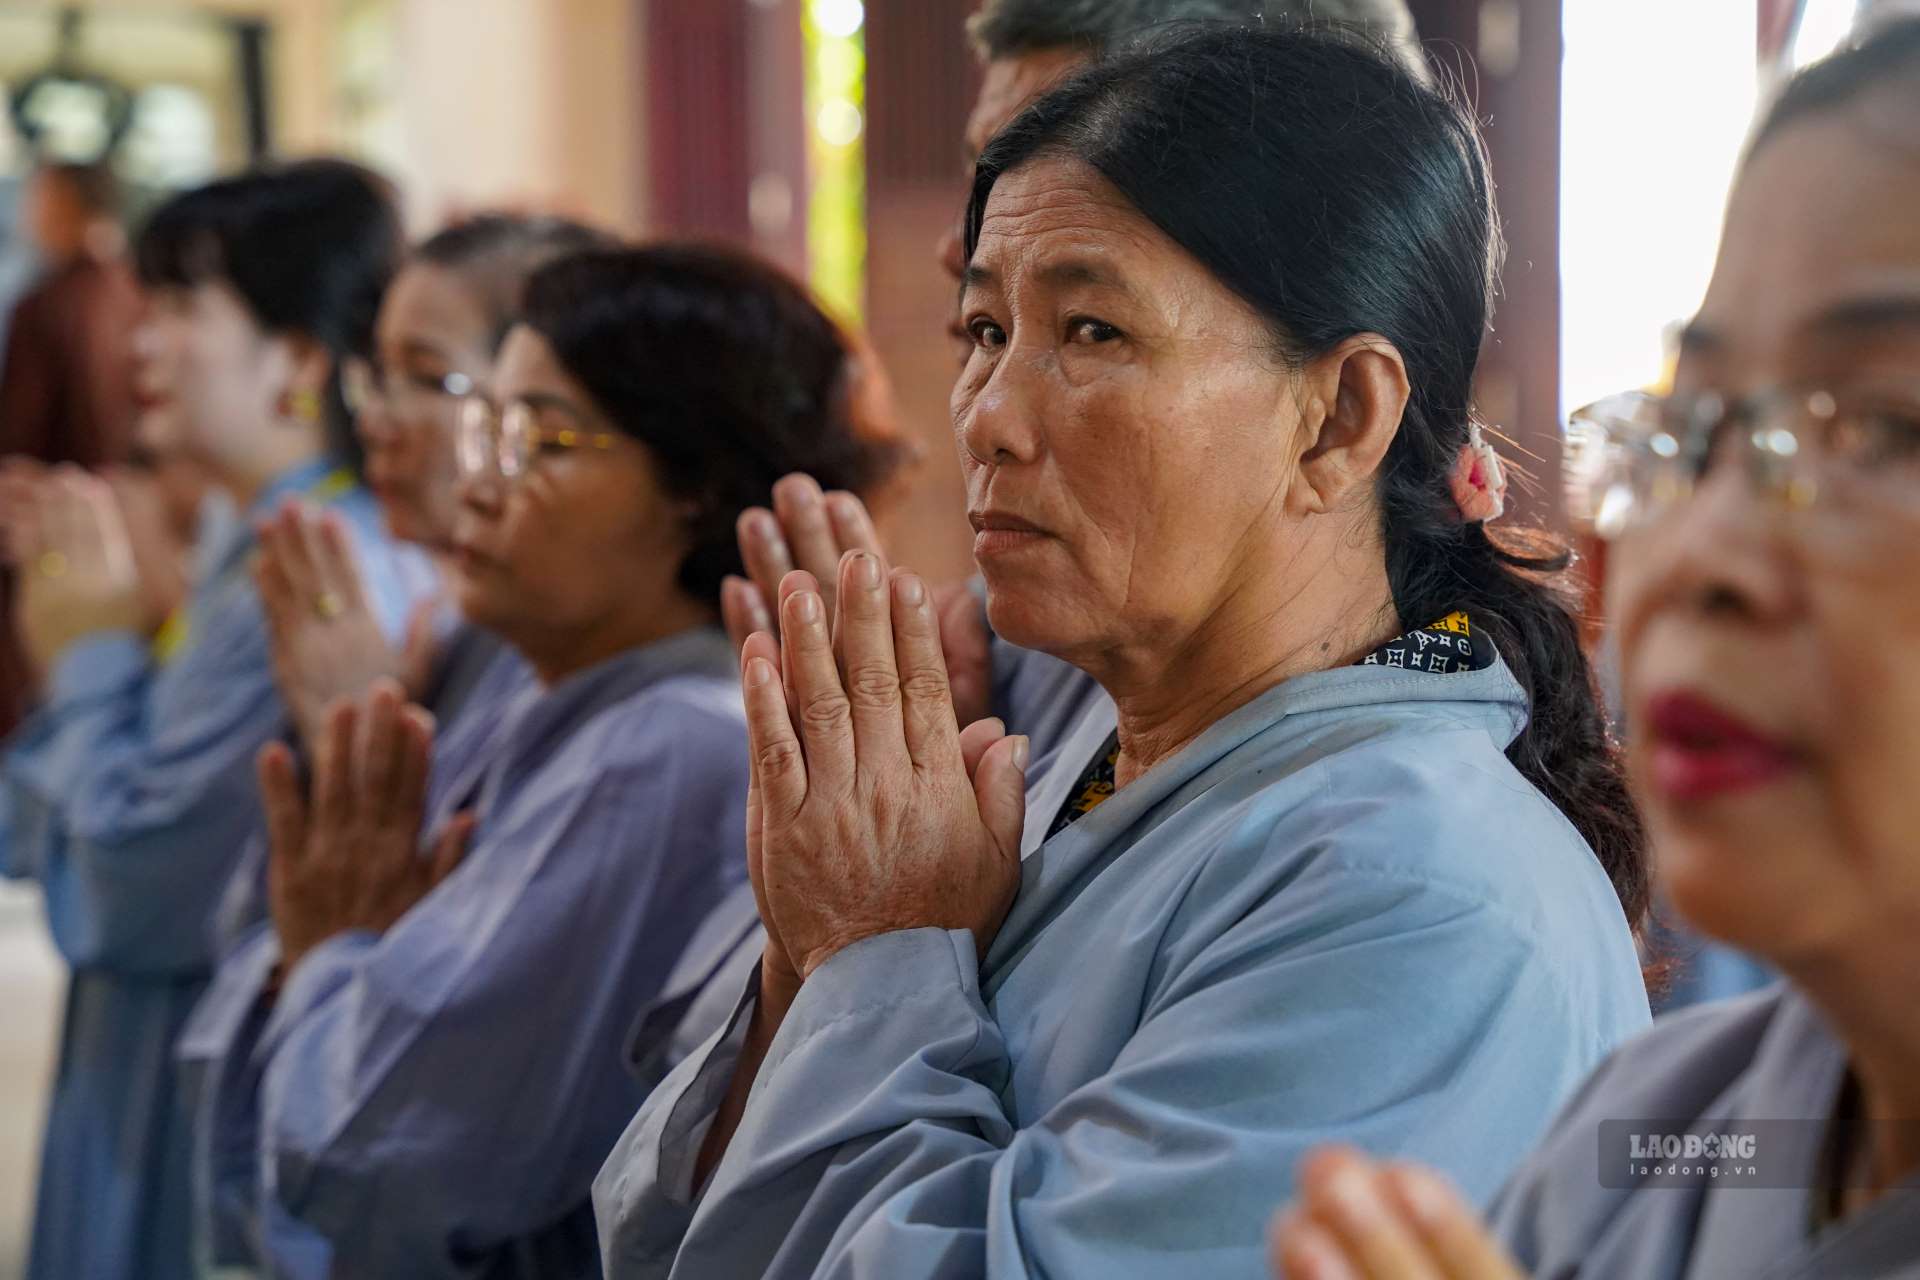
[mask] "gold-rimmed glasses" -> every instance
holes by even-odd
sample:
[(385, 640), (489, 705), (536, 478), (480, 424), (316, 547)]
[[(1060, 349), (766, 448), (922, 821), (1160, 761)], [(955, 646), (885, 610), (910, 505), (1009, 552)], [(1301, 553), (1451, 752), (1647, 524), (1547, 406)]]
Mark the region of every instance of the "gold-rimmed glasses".
[(468, 396), (460, 407), (457, 456), (463, 474), (469, 476), (496, 476), (512, 483), (527, 473), (539, 451), (547, 448), (610, 450), (620, 438), (618, 434), (573, 426), (547, 427), (540, 422), (541, 409), (526, 401), (516, 400), (499, 409), (481, 396)]
[(1845, 508), (1864, 513), (1882, 500), (1907, 505), (1920, 501), (1920, 379), (1892, 378), (1825, 388), (1775, 388), (1732, 399), (1712, 390), (1661, 395), (1630, 391), (1575, 410), (1567, 427), (1563, 467), (1570, 517), (1604, 539), (1654, 523), (1691, 497), (1711, 468), (1729, 461), (1741, 466), (1755, 490), (1785, 511)]

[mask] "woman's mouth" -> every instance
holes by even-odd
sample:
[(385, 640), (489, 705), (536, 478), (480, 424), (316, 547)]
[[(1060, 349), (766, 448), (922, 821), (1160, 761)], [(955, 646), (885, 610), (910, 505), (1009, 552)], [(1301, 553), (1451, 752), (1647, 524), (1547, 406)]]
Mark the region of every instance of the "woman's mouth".
[(1050, 536), (1038, 526), (1019, 516), (1006, 511), (969, 511), (969, 520), (975, 531), (974, 553), (977, 559), (999, 556), (1031, 547)]
[(1648, 704), (1645, 724), (1639, 727), (1651, 740), (1652, 785), (1669, 797), (1682, 802), (1699, 802), (1772, 784), (1801, 766), (1799, 756), (1789, 745), (1771, 737), (1695, 693), (1676, 691), (1657, 695)]
[(472, 571), (483, 567), (491, 562), (491, 558), (477, 548), (470, 542), (456, 538), (450, 546), (458, 567), (464, 571)]

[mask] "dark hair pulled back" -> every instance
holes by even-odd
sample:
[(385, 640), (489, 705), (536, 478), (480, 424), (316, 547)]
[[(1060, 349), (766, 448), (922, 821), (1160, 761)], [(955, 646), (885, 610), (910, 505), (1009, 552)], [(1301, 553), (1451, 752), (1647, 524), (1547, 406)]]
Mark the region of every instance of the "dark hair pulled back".
[(697, 600), (716, 601), (724, 575), (743, 573), (735, 525), (744, 509), (765, 502), (776, 480), (793, 471), (807, 472), (828, 490), (847, 489), (866, 496), (886, 479), (905, 452), (860, 416), (860, 354), (801, 286), (772, 265), (738, 249), (698, 244), (659, 244), (581, 253), (551, 263), (531, 277), (520, 321), (547, 340), (561, 364), (616, 427), (648, 448), (669, 490), (693, 502), (692, 545), (677, 575), (682, 589)]
[(373, 172), (346, 161), (322, 158), (260, 168), (181, 193), (164, 203), (151, 216), (134, 244), (137, 271), (146, 286), (187, 288), (223, 282), (237, 294), (260, 327), (273, 333), (302, 335), (326, 348), (333, 361), (322, 404), (331, 453), (358, 473), (363, 456), (341, 388), (341, 364), (348, 357), (370, 358), (379, 304), (404, 252), (404, 235), (390, 186)]
[(489, 326), (490, 345), (497, 350), (518, 313), (529, 277), (546, 263), (590, 249), (617, 247), (618, 241), (610, 234), (574, 220), (552, 216), (526, 216), (503, 212), (485, 212), (455, 222), (435, 233), (415, 249), (410, 262), (442, 268), (466, 280), (475, 292)]
[(1144, 216), (1270, 322), (1278, 355), (1296, 368), (1358, 333), (1380, 333), (1405, 361), (1412, 393), (1376, 481), (1393, 602), (1404, 625), (1423, 625), (1461, 608), (1495, 645), (1527, 696), (1531, 719), (1507, 753), (1518, 770), (1565, 814), (1595, 852), (1636, 928), (1646, 914), (1648, 880), (1643, 832), (1607, 727), (1574, 612), (1556, 579), (1570, 558), (1541, 532), (1464, 523), (1451, 497), (1449, 475), (1473, 424), (1472, 385), (1502, 252), (1485, 150), (1472, 117), (1357, 33), (1331, 28), (1283, 28), (1191, 27), (1096, 66), (1035, 102), (992, 141), (979, 161), (966, 220), (966, 252), (972, 256), (996, 179), (1039, 156), (1068, 156), (1096, 170)]

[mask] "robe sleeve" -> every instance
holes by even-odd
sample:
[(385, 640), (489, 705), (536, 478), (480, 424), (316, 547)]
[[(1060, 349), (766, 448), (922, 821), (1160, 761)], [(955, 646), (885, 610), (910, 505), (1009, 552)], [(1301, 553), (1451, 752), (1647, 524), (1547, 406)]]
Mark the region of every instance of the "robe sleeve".
[(1174, 1255), (1195, 1275), (1265, 1278), (1264, 1225), (1290, 1194), (1293, 1166), (1313, 1145), (1335, 1139), (1460, 1170), (1476, 1199), (1495, 1188), (1546, 1117), (1511, 1100), (1554, 1092), (1579, 1025), (1567, 988), (1525, 926), (1488, 902), (1415, 875), (1336, 859), (1265, 900), (1219, 936), (1179, 943), (1188, 958), (1158, 988), (1111, 1067), (1022, 1124), (1013, 1118), (1008, 1037), (983, 999), (971, 934), (927, 929), (886, 934), (846, 948), (806, 980), (757, 1077), (744, 1118), (724, 1157), (696, 1199), (691, 1165), (732, 1072), (744, 1017), (655, 1091), (601, 1187), (605, 1259), (610, 1277), (709, 1276), (945, 1278), (1160, 1277)]
[(235, 855), (260, 818), (252, 755), (279, 728), (279, 704), (269, 676), (264, 628), (251, 597), (229, 592), (215, 616), (195, 616), (202, 638), (167, 667), (154, 664), (145, 641), (132, 633), (100, 633), (76, 643), (55, 663), (47, 702), (17, 734), (0, 766), (0, 826), (15, 870), (42, 880), (55, 944), (74, 967), (107, 967), (126, 974), (166, 975), (204, 971), (210, 962), (209, 917)]
[[(465, 1277), (482, 1267), (488, 1252), (557, 1224), (584, 1205), (595, 1173), (646, 1091), (626, 1070), (624, 1048), (636, 1009), (652, 997), (700, 920), (744, 874), (737, 829), (728, 848), (719, 819), (743, 772), (719, 769), (683, 721), (627, 759), (540, 797), (518, 801), (500, 824), (487, 824), (459, 871), (380, 938), (337, 939), (301, 961), (253, 1052), (265, 1065), (260, 1087), (261, 1171), (268, 1206), (328, 1238), (339, 1274)], [(704, 730), (725, 733), (736, 756), (739, 725), (731, 722)]]
[[(70, 964), (146, 976), (204, 973), (214, 961), (214, 920), (224, 888), (250, 836), (262, 827), (254, 755), (286, 725), (282, 703), (273, 683), (264, 615), (244, 568), (237, 559), (195, 593), (185, 646), (171, 662), (157, 663), (145, 638), (129, 632), (100, 632), (74, 643), (53, 665), (46, 702), (10, 740), (0, 764), (0, 859), (12, 873), (41, 880), (54, 942)], [(402, 573), (413, 557), (355, 529), (371, 603), (390, 639), (403, 627), (408, 601), (431, 584)]]

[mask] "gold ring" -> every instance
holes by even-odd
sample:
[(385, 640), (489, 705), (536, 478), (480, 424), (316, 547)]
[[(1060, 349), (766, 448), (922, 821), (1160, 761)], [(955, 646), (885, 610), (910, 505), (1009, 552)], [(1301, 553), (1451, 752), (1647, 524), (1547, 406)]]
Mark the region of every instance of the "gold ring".
[(338, 617), (344, 610), (343, 602), (337, 593), (330, 591), (323, 591), (316, 596), (313, 602), (314, 613), (322, 620), (329, 621)]
[(37, 568), (41, 575), (48, 578), (60, 578), (68, 571), (69, 561), (65, 554), (57, 550), (49, 550), (38, 557)]

